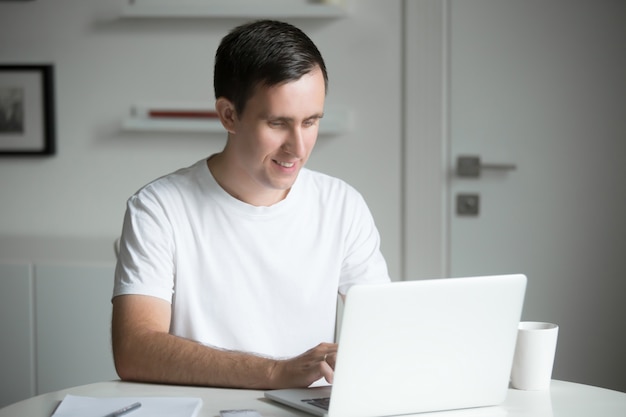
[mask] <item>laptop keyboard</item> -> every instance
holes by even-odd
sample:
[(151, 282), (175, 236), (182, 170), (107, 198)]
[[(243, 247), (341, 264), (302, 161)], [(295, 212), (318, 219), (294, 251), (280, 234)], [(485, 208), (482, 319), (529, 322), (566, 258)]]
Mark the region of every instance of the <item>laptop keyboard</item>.
[(330, 402), (330, 397), (322, 397), (324, 398), (307, 399), (303, 399), (302, 401), (311, 405), (321, 408), (325, 410), (328, 410)]

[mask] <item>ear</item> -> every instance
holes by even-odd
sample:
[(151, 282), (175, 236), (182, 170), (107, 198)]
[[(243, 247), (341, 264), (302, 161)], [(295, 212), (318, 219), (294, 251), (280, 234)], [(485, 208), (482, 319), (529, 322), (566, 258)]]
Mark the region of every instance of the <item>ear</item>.
[(230, 133), (236, 133), (235, 122), (237, 117), (234, 105), (231, 101), (223, 97), (219, 97), (216, 101), (215, 107), (219, 118), (224, 128)]

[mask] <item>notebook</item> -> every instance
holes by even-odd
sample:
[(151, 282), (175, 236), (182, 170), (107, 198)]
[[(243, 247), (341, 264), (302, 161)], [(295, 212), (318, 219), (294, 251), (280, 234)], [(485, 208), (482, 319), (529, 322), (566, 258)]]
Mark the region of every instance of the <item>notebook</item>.
[[(344, 309), (332, 389), (328, 387), (274, 390), (265, 392), (267, 398), (319, 416), (364, 417), (384, 416), (496, 406), (503, 402), (507, 393), (512, 362), (527, 280), (523, 274), (408, 281), (353, 286), (348, 292)], [(309, 403), (306, 399), (321, 398), (328, 395), (332, 391), (328, 411)]]
[(123, 413), (118, 415), (126, 414), (130, 417), (194, 417), (198, 415), (202, 406), (202, 399), (195, 397), (89, 397), (70, 395), (66, 395), (51, 417), (97, 417), (108, 416), (125, 408), (132, 404), (139, 403), (139, 407), (129, 412)]

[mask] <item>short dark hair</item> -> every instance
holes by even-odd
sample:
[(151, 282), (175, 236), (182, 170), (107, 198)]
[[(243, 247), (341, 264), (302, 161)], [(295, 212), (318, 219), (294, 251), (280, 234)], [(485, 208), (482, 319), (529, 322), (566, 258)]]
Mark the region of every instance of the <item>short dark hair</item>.
[(271, 86), (297, 80), (317, 67), (322, 70), (326, 90), (328, 86), (328, 77), (324, 61), (319, 51), (311, 39), (301, 30), (287, 23), (271, 20), (260, 20), (236, 27), (222, 39), (215, 56), (214, 77), (215, 98), (224, 97), (233, 102), (237, 112), (241, 115), (247, 101), (254, 93), (256, 87), (260, 85)]

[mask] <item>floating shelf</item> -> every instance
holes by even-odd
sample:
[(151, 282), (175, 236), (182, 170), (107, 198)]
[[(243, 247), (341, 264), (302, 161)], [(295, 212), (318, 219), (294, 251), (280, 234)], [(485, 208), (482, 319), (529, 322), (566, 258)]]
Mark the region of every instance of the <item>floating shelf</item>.
[(129, 131), (160, 131), (169, 132), (224, 133), (225, 131), (220, 122), (213, 120), (194, 120), (172, 119), (163, 120), (157, 119), (140, 118), (130, 116), (123, 121), (123, 129)]
[[(136, 105), (131, 108), (130, 116), (123, 120), (122, 129), (126, 131), (167, 132), (194, 133), (226, 133), (219, 120), (210, 116), (206, 117), (150, 117), (151, 112), (181, 112), (185, 114), (200, 112), (209, 113), (213, 111), (210, 107), (199, 104), (174, 103), (165, 105), (152, 105), (148, 104)], [(345, 109), (326, 109), (324, 116), (320, 121), (319, 135), (330, 136), (338, 135), (348, 132), (352, 127), (352, 113)]]
[(184, 1), (167, 1), (133, 0), (124, 5), (121, 15), (126, 18), (259, 18), (341, 18), (347, 16), (347, 10), (345, 6), (320, 2), (298, 3), (283, 3), (273, 4), (267, 1), (231, 2), (224, 0), (218, 2), (206, 0)]

